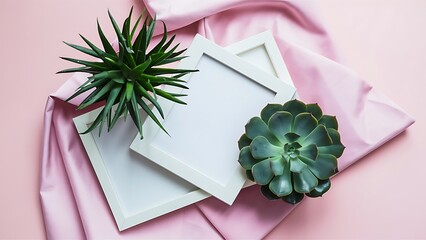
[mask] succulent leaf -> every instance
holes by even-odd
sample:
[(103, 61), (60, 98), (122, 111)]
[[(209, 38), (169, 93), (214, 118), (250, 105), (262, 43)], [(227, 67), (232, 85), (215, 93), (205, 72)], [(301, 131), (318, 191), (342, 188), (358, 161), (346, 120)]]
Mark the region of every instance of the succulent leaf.
[[(166, 24), (163, 21), (163, 32), (161, 40), (147, 53), (148, 48), (152, 38), (157, 18), (151, 20), (148, 16), (144, 17), (144, 11), (138, 18), (136, 22), (132, 27), (131, 20), (133, 11), (132, 7), (120, 30), (120, 28), (109, 10), (108, 13), (109, 18), (118, 40), (118, 52), (116, 52), (106, 37), (98, 20), (97, 23), (97, 31), (102, 44), (101, 49), (86, 38), (80, 35), (89, 48), (65, 42), (68, 46), (97, 59), (97, 61), (90, 61), (64, 57), (62, 59), (81, 65), (81, 67), (65, 69), (57, 73), (65, 73), (83, 72), (91, 74), (87, 81), (78, 88), (66, 101), (70, 100), (88, 91), (93, 91), (79, 104), (78, 109), (82, 109), (99, 102), (105, 101), (105, 105), (93, 123), (85, 133), (90, 132), (98, 126), (102, 129), (102, 124), (106, 121), (109, 132), (121, 116), (126, 117), (128, 112), (142, 137), (142, 118), (139, 109), (140, 107), (161, 129), (167, 133), (158, 118), (144, 100), (151, 103), (160, 116), (164, 117), (161, 107), (157, 100), (157, 95), (180, 104), (187, 104), (179, 98), (187, 94), (168, 92), (160, 89), (161, 85), (168, 85), (183, 89), (187, 89), (185, 82), (179, 78), (198, 70), (166, 68), (160, 66), (168, 63), (177, 62), (186, 56), (180, 56), (186, 49), (178, 50), (179, 43), (170, 48), (176, 36), (168, 38)], [(144, 20), (141, 29), (137, 26)], [(111, 106), (117, 104), (116, 110)]]
[(261, 112), (261, 116), (251, 118), (245, 127), (245, 132), (238, 141), (238, 146), (240, 150), (239, 163), (246, 171), (247, 178), (261, 185), (261, 191), (264, 196), (271, 200), (281, 199), (286, 202), (293, 204), (300, 202), (304, 196), (315, 197), (321, 196), (330, 189), (330, 183), (329, 178), (337, 172), (337, 158), (341, 156), (345, 148), (341, 141), (340, 135), (337, 129), (337, 118), (322, 114), (321, 108), (316, 104), (306, 104), (297, 100), (292, 100), (283, 105), (275, 104), (268, 104)]

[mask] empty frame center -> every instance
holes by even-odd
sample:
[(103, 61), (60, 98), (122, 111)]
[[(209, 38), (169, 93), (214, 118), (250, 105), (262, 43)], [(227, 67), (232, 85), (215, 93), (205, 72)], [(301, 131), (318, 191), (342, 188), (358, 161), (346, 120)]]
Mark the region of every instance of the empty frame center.
[(185, 100), (189, 104), (184, 106), (176, 104), (165, 118), (163, 125), (169, 131), (170, 136), (161, 131), (157, 132), (151, 143), (152, 146), (168, 154), (221, 185), (226, 186), (239, 168), (237, 142), (248, 119), (254, 115), (258, 115), (261, 108), (274, 99), (276, 93), (207, 55), (203, 54), (196, 68), (201, 71), (192, 74), (187, 84), (190, 90)]

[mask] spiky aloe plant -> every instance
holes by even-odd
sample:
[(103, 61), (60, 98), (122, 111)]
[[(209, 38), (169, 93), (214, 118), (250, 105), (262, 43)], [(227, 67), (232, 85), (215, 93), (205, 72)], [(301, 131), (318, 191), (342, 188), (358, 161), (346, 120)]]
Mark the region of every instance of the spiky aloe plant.
[[(170, 85), (180, 88), (187, 89), (180, 77), (197, 70), (165, 68), (160, 66), (181, 60), (186, 56), (180, 56), (186, 49), (177, 51), (179, 44), (170, 48), (175, 36), (168, 39), (166, 26), (163, 21), (163, 32), (161, 40), (152, 49), (148, 51), (156, 23), (155, 17), (152, 21), (147, 15), (142, 26), (138, 31), (138, 26), (143, 16), (143, 12), (131, 29), (132, 8), (128, 16), (125, 20), (121, 31), (109, 10), (108, 14), (118, 40), (118, 51), (117, 53), (105, 36), (98, 21), (98, 33), (104, 49), (97, 47), (83, 36), (80, 35), (89, 48), (63, 42), (69, 46), (79, 51), (98, 59), (97, 61), (89, 61), (63, 57), (62, 59), (82, 65), (81, 67), (63, 70), (57, 73), (83, 72), (91, 74), (87, 81), (78, 88), (75, 93), (66, 100), (66, 102), (85, 92), (93, 90), (79, 105), (77, 109), (83, 109), (95, 103), (105, 101), (105, 105), (90, 127), (83, 134), (88, 133), (100, 125), (99, 135), (106, 120), (109, 132), (120, 117), (129, 113), (142, 138), (142, 122), (139, 110), (139, 106), (153, 119), (160, 128), (167, 132), (146, 102), (150, 102), (156, 108), (161, 117), (164, 117), (162, 109), (157, 100), (157, 95), (180, 104), (187, 104), (178, 98), (187, 95), (176, 93), (167, 92), (159, 88), (160, 85)], [(118, 104), (114, 111), (113, 104)]]
[(240, 149), (239, 162), (246, 171), (247, 177), (261, 186), (262, 193), (269, 199), (281, 199), (291, 204), (295, 204), (301, 201), (305, 195), (312, 197), (322, 196), (331, 186), (329, 178), (337, 172), (337, 159), (342, 155), (345, 148), (341, 142), (336, 118), (328, 115), (323, 115), (320, 107), (316, 104), (306, 104), (297, 100), (292, 100), (283, 105), (275, 104), (268, 104), (261, 112), (261, 117), (254, 117), (245, 125), (245, 131), (238, 143)]

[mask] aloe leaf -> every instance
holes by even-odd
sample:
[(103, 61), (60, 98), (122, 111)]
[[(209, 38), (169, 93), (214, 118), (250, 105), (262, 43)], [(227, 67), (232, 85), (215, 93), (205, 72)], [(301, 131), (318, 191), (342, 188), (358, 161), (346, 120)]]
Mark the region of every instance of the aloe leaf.
[(149, 25), (147, 29), (146, 40), (146, 46), (148, 46), (152, 38), (156, 23), (156, 16), (154, 16), (154, 19), (150, 21), (149, 20)]
[(136, 62), (140, 63), (145, 61), (146, 57), (146, 46), (147, 48), (146, 39), (146, 31), (147, 17), (146, 17), (143, 25), (142, 28), (137, 37), (135, 40), (133, 47), (135, 52), (135, 58)]
[(272, 190), (270, 191), (279, 197), (281, 197), (289, 195), (293, 190), (291, 178), (291, 173), (288, 168), (284, 170), (284, 174), (283, 175), (275, 176), (272, 180), (269, 185), (269, 189)]
[(157, 44), (148, 54), (149, 55), (154, 54), (152, 53), (160, 52), (160, 51), (162, 48), (164, 44), (167, 39), (167, 30), (166, 25), (162, 20), (163, 26), (163, 35), (161, 40)]
[(130, 30), (130, 24), (131, 18), (133, 11), (133, 6), (132, 6), (128, 16), (125, 20), (123, 24), (122, 30), (122, 34), (126, 40), (126, 43), (129, 48), (131, 47)]
[(142, 123), (140, 115), (136, 97), (135, 98), (135, 94), (132, 94), (131, 100), (132, 101), (128, 102), (127, 106), (129, 113), (133, 120), (141, 136), (141, 140), (142, 138)]
[(308, 104), (306, 105), (307, 109), (308, 113), (309, 111), (318, 121), (322, 116), (323, 114), (321, 109), (317, 103), (313, 104)]
[(132, 82), (127, 82), (126, 85), (126, 100), (129, 101), (130, 101), (130, 100), (132, 96), (134, 87), (134, 83)]
[(134, 74), (140, 73), (139, 74), (147, 69), (150, 65), (152, 60), (151, 59), (150, 57), (149, 59), (141, 64), (137, 65), (131, 72)]
[(332, 144), (332, 140), (329, 135), (324, 125), (319, 125), (302, 141), (303, 145), (317, 144), (315, 145), (319, 146), (327, 146)]
[(248, 138), (246, 134), (243, 134), (240, 138), (238, 142), (238, 146), (240, 150), (244, 147), (247, 146), (249, 146), (251, 142), (251, 139)]
[(183, 49), (170, 55), (170, 58), (178, 57), (179, 56), (185, 52), (186, 50), (187, 49)]
[(305, 194), (308, 196), (313, 198), (320, 197), (326, 192), (330, 189), (331, 185), (331, 181), (328, 179), (326, 180), (322, 180), (318, 181), (318, 185), (309, 193)]
[(115, 84), (113, 81), (111, 81), (109, 82), (101, 88), (99, 92), (88, 101), (84, 103), (81, 104), (77, 109), (79, 110), (84, 108), (96, 102), (102, 98), (100, 97), (102, 97), (107, 94), (114, 88)]
[(318, 184), (318, 180), (314, 175), (308, 168), (304, 168), (300, 173), (293, 173), (294, 189), (296, 192), (303, 193), (308, 193), (312, 191)]
[(239, 154), (239, 156), (238, 161), (243, 168), (250, 171), (254, 164), (258, 163), (258, 160), (254, 159), (252, 155), (251, 156), (250, 148), (251, 147), (247, 146), (243, 148), (242, 148)]
[[(102, 50), (97, 47), (87, 39), (84, 36), (80, 35), (80, 36), (91, 49), (98, 54), (99, 58), (101, 58), (103, 62), (112, 66), (114, 66), (117, 64), (114, 61), (109, 58), (106, 57), (107, 53), (106, 53)], [(114, 56), (109, 56), (112, 57)]]
[(99, 113), (94, 121), (95, 122), (92, 122), (90, 127), (85, 131), (79, 134), (86, 134), (92, 131), (93, 130), (100, 124), (103, 119), (103, 113), (104, 109), (102, 109), (100, 113)]
[(292, 131), (302, 137), (305, 137), (315, 129), (318, 124), (318, 122), (311, 113), (308, 113), (304, 112), (306, 113), (301, 113), (299, 114), (295, 117)]
[(127, 52), (127, 48), (126, 41), (117, 24), (115, 20), (109, 10), (108, 9), (108, 14), (112, 25), (113, 25), (114, 30), (119, 41), (123, 46)]
[(139, 16), (136, 22), (133, 27), (130, 35), (130, 39), (133, 40), (134, 34), (136, 32), (137, 28), (138, 27), (141, 20), (145, 12), (145, 10), (144, 8), (142, 12)]
[(64, 43), (70, 47), (71, 47), (79, 51), (94, 57), (99, 57), (98, 53), (97, 53), (91, 49), (86, 48), (81, 46), (69, 43), (68, 43), (64, 41), (63, 43)]
[(252, 174), (257, 184), (261, 185), (265, 185), (269, 183), (274, 176), (274, 175), (270, 166), (269, 160), (263, 160), (253, 165), (252, 170)]
[(162, 97), (177, 103), (185, 105), (187, 104), (183, 101), (177, 98), (171, 94), (160, 89), (156, 89), (156, 93)]
[(105, 63), (99, 62), (93, 62), (82, 60), (72, 58), (64, 57), (60, 57), (61, 59), (72, 62), (90, 67), (96, 70), (103, 71), (105, 71), (110, 70), (103, 64)]
[[(273, 135), (282, 143), (286, 143), (287, 139), (285, 138), (285, 134), (291, 131), (291, 129), (293, 121), (293, 117), (289, 112), (283, 111), (279, 111), (270, 116), (269, 119), (268, 126)], [(262, 118), (262, 122), (264, 121)]]
[(176, 36), (177, 35), (173, 35), (169, 40), (159, 51), (164, 52), (165, 52), (170, 45), (171, 45), (174, 40)]
[(179, 61), (183, 59), (189, 57), (187, 56), (182, 56), (180, 57), (168, 58), (163, 60), (159, 62), (157, 62), (157, 65), (163, 65)]
[(124, 92), (125, 92), (124, 87), (121, 91), (120, 95), (120, 99), (115, 112), (114, 116), (108, 129), (109, 131), (113, 128), (117, 121), (123, 113), (125, 109), (126, 101), (125, 95)]
[(97, 23), (98, 33), (104, 49), (106, 53), (108, 53), (114, 56), (118, 56), (117, 55), (115, 51), (110, 43), (105, 36), (99, 23), (99, 21), (97, 21)]
[(283, 148), (282, 147), (278, 147), (272, 144), (268, 141), (268, 139), (263, 136), (258, 136), (256, 137), (255, 137), (250, 145), (251, 151), (251, 153), (254, 158), (259, 159), (267, 158), (279, 155), (283, 152)]
[[(121, 88), (120, 86), (115, 86), (110, 92), (105, 104), (104, 111), (104, 118), (107, 117), (108, 117), (107, 126), (108, 124), (108, 131), (109, 131), (111, 123), (111, 109), (119, 95)], [(107, 116), (108, 115), (110, 116)]]
[(286, 196), (282, 197), (282, 200), (290, 204), (294, 205), (302, 201), (304, 197), (304, 194), (293, 191), (292, 193)]
[(150, 68), (150, 69), (149, 73), (153, 75), (173, 74), (178, 73), (184, 73), (197, 72), (198, 70), (185, 69), (181, 69), (165, 68)]
[(146, 98), (147, 100), (151, 102), (158, 111), (162, 118), (164, 118), (164, 114), (162, 109), (161, 107), (155, 99), (143, 88), (140, 84), (136, 82), (136, 90), (141, 96)]
[(283, 110), (286, 111), (290, 112), (293, 116), (297, 116), (300, 113), (306, 112), (307, 108), (305, 104), (302, 102), (298, 100), (293, 100), (286, 102), (283, 106)]
[(57, 72), (57, 74), (64, 73), (68, 73), (83, 72), (88, 73), (95, 74), (99, 71), (89, 67), (80, 67), (76, 68), (71, 68), (63, 70)]
[(67, 102), (72, 99), (81, 94), (93, 88), (98, 87), (106, 83), (109, 79), (103, 79), (100, 81), (98, 81), (85, 86), (83, 84), (82, 86), (84, 87), (79, 88), (79, 90), (75, 92), (75, 93), (65, 100)]
[(272, 115), (277, 112), (279, 111), (283, 111), (283, 106), (279, 104), (266, 104), (268, 105), (264, 107), (261, 112), (261, 119), (265, 122), (267, 123)]
[(142, 99), (138, 98), (136, 99), (138, 103), (142, 108), (155, 123), (168, 135), (170, 136), (169, 134), (158, 119), (155, 115)]

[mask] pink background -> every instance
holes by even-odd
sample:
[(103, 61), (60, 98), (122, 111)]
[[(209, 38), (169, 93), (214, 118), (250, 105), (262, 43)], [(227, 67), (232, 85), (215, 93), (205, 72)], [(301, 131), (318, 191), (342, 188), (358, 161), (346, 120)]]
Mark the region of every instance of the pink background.
[[(426, 182), (423, 178), (426, 162), (420, 152), (424, 141), (422, 137), (426, 132), (426, 106), (426, 99), (420, 92), (426, 88), (426, 31), (424, 25), (426, 21), (426, 2), (421, 0), (349, 0), (341, 1), (325, 0), (318, 4), (326, 26), (349, 66), (396, 102), (418, 121), (404, 133), (348, 169), (333, 180), (333, 188), (321, 199), (307, 199), (267, 237), (271, 239), (299, 238), (426, 238), (426, 229), (423, 225), (426, 219), (426, 208), (423, 204), (426, 193)], [(54, 75), (56, 71), (71, 66), (57, 56), (73, 56), (74, 51), (61, 42), (81, 43), (77, 33), (81, 33), (90, 39), (97, 39), (95, 21), (98, 16), (109, 37), (113, 38), (112, 29), (108, 27), (106, 9), (110, 8), (118, 19), (122, 19), (128, 12), (130, 5), (139, 5), (136, 1), (92, 0), (59, 1), (55, 0), (26, 1), (21, 0), (2, 0), (0, 4), (1, 42), (1, 56), (2, 88), (0, 96), (2, 115), (0, 126), (1, 133), (0, 144), (3, 153), (0, 163), (0, 239), (11, 238), (45, 238), (41, 215), (38, 188), (43, 110), (47, 96), (66, 80), (67, 75)]]

